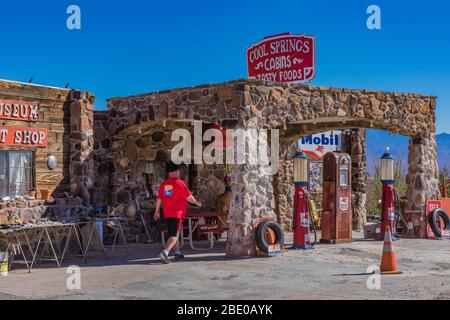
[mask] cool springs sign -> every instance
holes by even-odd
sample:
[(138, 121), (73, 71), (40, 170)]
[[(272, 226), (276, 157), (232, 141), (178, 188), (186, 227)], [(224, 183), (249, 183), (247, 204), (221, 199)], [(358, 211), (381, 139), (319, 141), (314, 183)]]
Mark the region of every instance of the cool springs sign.
[(248, 76), (252, 78), (274, 82), (306, 82), (312, 80), (315, 75), (315, 39), (313, 36), (301, 35), (293, 35), (288, 33), (278, 35), (265, 37), (263, 41), (253, 45), (247, 49), (247, 56)]

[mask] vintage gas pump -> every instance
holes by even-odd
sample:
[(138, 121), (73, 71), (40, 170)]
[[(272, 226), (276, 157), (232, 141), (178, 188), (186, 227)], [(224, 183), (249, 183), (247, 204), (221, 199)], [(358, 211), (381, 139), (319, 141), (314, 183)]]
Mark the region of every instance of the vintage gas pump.
[(306, 250), (314, 248), (311, 245), (309, 231), (310, 233), (309, 224), (309, 212), (307, 192), (308, 182), (308, 172), (307, 157), (305, 153), (301, 151), (297, 151), (294, 158), (294, 184), (295, 188), (294, 203), (293, 221), (294, 225), (294, 233), (293, 248)]
[(385, 152), (380, 159), (381, 174), (382, 190), (382, 203), (381, 220), (380, 237), (384, 237), (385, 230), (386, 226), (389, 226), (391, 231), (393, 240), (398, 240), (396, 232), (395, 213), (396, 208), (395, 197), (395, 191), (393, 186), (394, 182), (394, 158), (390, 152), (390, 148), (386, 148)]
[(348, 154), (340, 152), (330, 152), (325, 155), (323, 159), (323, 205), (321, 229), (322, 231), (321, 238), (321, 242), (333, 244), (352, 242), (352, 216), (351, 193), (351, 159)]

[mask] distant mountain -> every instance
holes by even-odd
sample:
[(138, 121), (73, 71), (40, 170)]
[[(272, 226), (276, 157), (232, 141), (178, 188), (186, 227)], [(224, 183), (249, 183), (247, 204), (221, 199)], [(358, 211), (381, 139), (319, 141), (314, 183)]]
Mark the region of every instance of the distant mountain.
[[(373, 175), (375, 164), (383, 153), (386, 147), (390, 147), (392, 153), (396, 158), (401, 160), (403, 169), (407, 172), (408, 150), (408, 145), (409, 137), (391, 133), (381, 130), (367, 129), (367, 171), (369, 175)], [(437, 146), (437, 155), (440, 169), (446, 166), (450, 169), (450, 134), (446, 133), (441, 133), (436, 136)]]

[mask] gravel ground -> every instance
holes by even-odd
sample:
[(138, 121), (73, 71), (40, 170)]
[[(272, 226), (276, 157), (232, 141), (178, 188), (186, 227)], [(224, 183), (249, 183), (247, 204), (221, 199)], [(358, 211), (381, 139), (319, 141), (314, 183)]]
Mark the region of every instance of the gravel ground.
[[(394, 243), (397, 252), (399, 268), (404, 273), (400, 275), (382, 276), (379, 289), (368, 290), (367, 284), (367, 267), (379, 265), (382, 251), (382, 242), (357, 239), (353, 243), (336, 245), (316, 245), (315, 250), (303, 251), (289, 250), (278, 256), (236, 259), (226, 258), (224, 254), (225, 243), (219, 243), (212, 252), (202, 253), (185, 250), (186, 258), (183, 262), (176, 262), (163, 266), (156, 257), (162, 246), (158, 244), (131, 245), (131, 256), (124, 257), (89, 259), (87, 264), (81, 266), (81, 289), (67, 290), (67, 283), (68, 276), (66, 267), (80, 262), (76, 259), (68, 260), (61, 270), (50, 264), (42, 265), (29, 274), (23, 269), (13, 270), (7, 277), (0, 277), (0, 299), (259, 299), (450, 299), (450, 241), (403, 239)], [(292, 236), (288, 235), (288, 243)]]

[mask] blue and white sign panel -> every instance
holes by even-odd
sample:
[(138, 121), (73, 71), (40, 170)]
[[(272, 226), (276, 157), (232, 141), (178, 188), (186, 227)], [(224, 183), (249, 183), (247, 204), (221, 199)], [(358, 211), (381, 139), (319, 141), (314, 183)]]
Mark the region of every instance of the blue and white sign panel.
[(310, 135), (299, 139), (298, 144), (298, 149), (302, 150), (309, 156), (316, 159), (321, 159), (326, 153), (341, 150), (341, 131), (337, 130), (332, 130), (334, 131), (330, 131), (318, 134)]

